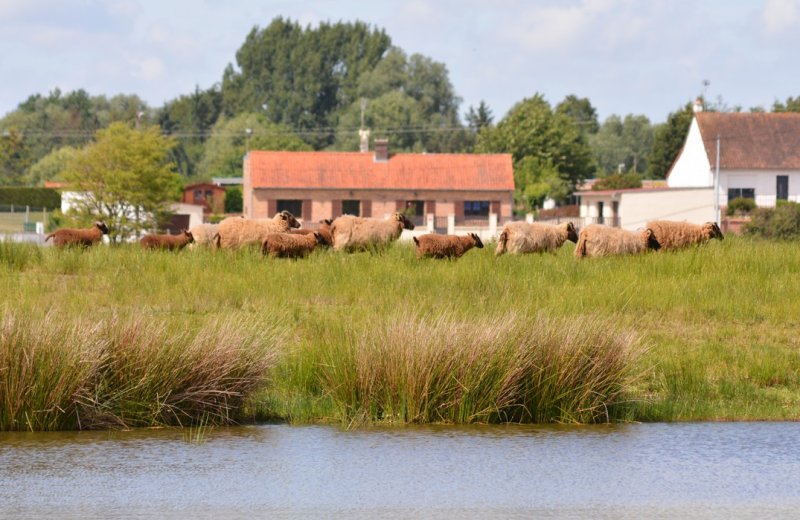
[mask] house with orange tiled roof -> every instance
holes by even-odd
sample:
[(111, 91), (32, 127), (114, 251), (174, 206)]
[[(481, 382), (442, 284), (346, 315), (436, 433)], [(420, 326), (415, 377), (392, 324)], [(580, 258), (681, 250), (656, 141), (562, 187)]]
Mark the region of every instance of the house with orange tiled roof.
[(404, 211), (419, 224), (434, 219), (437, 228), (445, 228), (448, 217), (458, 225), (488, 221), (492, 214), (499, 223), (512, 218), (514, 182), (511, 154), (465, 154), (389, 153), (387, 140), (375, 139), (375, 152), (323, 152), (249, 151), (243, 162), (243, 198), (244, 216), (250, 218), (269, 217), (282, 210), (287, 210), (309, 223), (346, 214), (380, 218), (397, 211)]

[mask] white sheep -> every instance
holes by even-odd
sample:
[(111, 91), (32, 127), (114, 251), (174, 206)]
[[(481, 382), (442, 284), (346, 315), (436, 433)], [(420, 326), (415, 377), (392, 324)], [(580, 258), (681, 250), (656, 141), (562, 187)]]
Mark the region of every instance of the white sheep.
[(255, 244), (261, 245), (264, 238), (271, 233), (287, 232), (290, 228), (297, 228), (301, 226), (293, 215), (287, 211), (278, 212), (272, 219), (248, 219), (240, 217), (229, 217), (220, 222), (218, 231), (215, 237), (215, 244), (219, 248), (233, 249), (248, 245)]
[(321, 245), (326, 243), (324, 237), (318, 232), (314, 232), (307, 234), (283, 233), (272, 233), (266, 236), (262, 243), (261, 250), (263, 255), (269, 254), (270, 257), (281, 257), (292, 258), (305, 257), (315, 249), (317, 245)]
[(681, 222), (661, 220), (654, 220), (647, 223), (647, 227), (653, 230), (656, 239), (664, 250), (672, 250), (699, 244), (703, 244), (714, 238), (724, 239), (723, 235), (718, 225), (714, 222), (707, 222), (701, 225), (685, 222)]
[(45, 239), (45, 243), (52, 238), (54, 246), (61, 248), (75, 245), (84, 247), (88, 247), (97, 244), (102, 240), (102, 236), (110, 232), (104, 221), (96, 221), (92, 227), (87, 229), (62, 228), (48, 235)]
[(179, 235), (157, 234), (152, 234), (142, 237), (139, 242), (143, 249), (149, 249), (180, 250), (194, 241), (192, 233), (184, 229)]
[(554, 252), (568, 240), (574, 242), (578, 242), (578, 234), (572, 222), (557, 225), (541, 223), (511, 222), (505, 225), (499, 237), (496, 252), (498, 256), (506, 252), (512, 254), (542, 252)]
[(640, 231), (630, 231), (618, 228), (595, 224), (591, 224), (581, 230), (575, 252), (576, 258), (640, 253), (644, 252), (650, 249), (657, 250), (661, 247), (650, 228)]
[(390, 215), (388, 219), (382, 220), (343, 215), (334, 220), (331, 227), (331, 232), (333, 239), (333, 246), (335, 250), (345, 250), (349, 251), (364, 250), (382, 247), (398, 239), (404, 229), (414, 230), (414, 225), (404, 214), (397, 212)]
[(214, 238), (219, 229), (219, 224), (204, 223), (193, 227), (188, 231), (192, 234), (194, 240), (193, 244), (196, 246), (203, 246), (210, 247), (214, 245)]
[(416, 247), (416, 252), (417, 258), (429, 257), (436, 258), (457, 258), (463, 256), (466, 252), (474, 247), (479, 248), (484, 248), (483, 244), (478, 235), (474, 233), (470, 233), (464, 236), (448, 235), (428, 234), (417, 237), (413, 237)]

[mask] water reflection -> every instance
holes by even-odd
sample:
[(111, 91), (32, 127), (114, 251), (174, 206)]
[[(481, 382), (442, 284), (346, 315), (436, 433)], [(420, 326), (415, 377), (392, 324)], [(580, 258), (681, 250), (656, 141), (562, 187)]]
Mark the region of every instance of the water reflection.
[(372, 428), (348, 432), (332, 427), (253, 426), (210, 430), (195, 443), (180, 430), (141, 430), (129, 432), (0, 433), (0, 516), (19, 517), (63, 516), (117, 518), (145, 517), (282, 518), (332, 517), (391, 518), (517, 517), (636, 518), (795, 517), (800, 501), (800, 450), (797, 443), (800, 425), (793, 423), (705, 423), (567, 427), (563, 426), (509, 426)]

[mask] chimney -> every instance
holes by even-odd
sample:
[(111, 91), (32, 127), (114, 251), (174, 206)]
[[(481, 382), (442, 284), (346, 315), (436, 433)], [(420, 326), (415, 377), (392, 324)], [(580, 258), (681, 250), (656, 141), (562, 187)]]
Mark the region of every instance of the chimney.
[(703, 110), (703, 101), (701, 98), (697, 98), (694, 102), (693, 107), (693, 112), (695, 113), (702, 112)]
[(369, 139), (370, 130), (360, 129), (359, 134), (360, 143), (359, 150), (361, 153), (365, 153), (369, 151), (368, 143)]
[(389, 157), (388, 146), (388, 138), (384, 138), (380, 139), (376, 138), (374, 141), (374, 146), (375, 150), (374, 155), (374, 162), (388, 162)]

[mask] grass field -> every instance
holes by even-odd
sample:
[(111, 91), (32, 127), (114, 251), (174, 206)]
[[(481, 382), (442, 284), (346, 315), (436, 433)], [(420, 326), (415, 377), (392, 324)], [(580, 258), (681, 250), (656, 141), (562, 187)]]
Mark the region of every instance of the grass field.
[(683, 252), (575, 261), (570, 242), (557, 255), (495, 256), (490, 245), (455, 261), (417, 261), (410, 245), (398, 244), (384, 254), (317, 252), (304, 261), (263, 259), (253, 252), (184, 251), (180, 253), (144, 252), (135, 247), (100, 247), (85, 252), (0, 243), (0, 294), (5, 294), (0, 337), (0, 429), (42, 429), (196, 423), (206, 421), (279, 419), (297, 422), (549, 422), (735, 420), (797, 420), (800, 416), (800, 244), (729, 238)]

